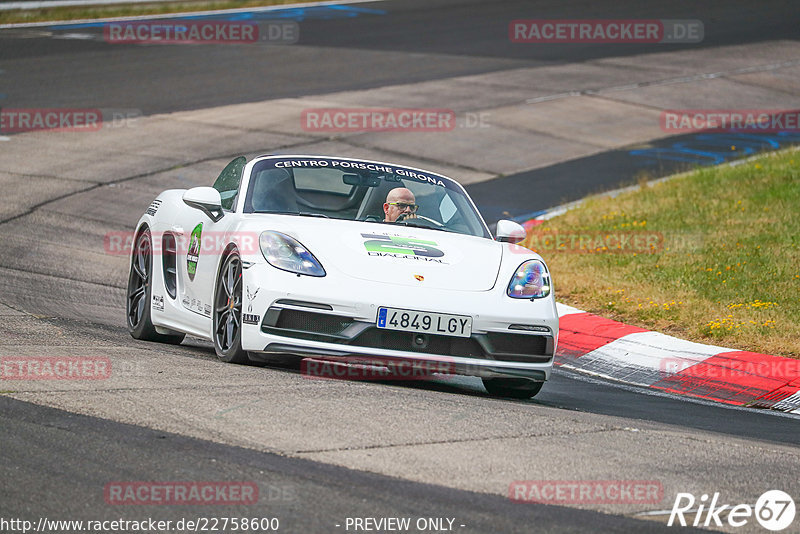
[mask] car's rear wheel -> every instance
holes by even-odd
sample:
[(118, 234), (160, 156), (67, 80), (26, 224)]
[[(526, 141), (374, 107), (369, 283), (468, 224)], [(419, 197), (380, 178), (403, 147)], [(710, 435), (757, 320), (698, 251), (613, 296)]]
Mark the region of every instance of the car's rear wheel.
[(534, 397), (542, 388), (544, 382), (537, 382), (523, 378), (482, 378), (483, 385), (489, 393), (496, 396), (518, 399), (526, 399)]
[(215, 350), (219, 359), (226, 362), (242, 364), (249, 363), (248, 353), (241, 348), (242, 287), (242, 263), (239, 254), (234, 250), (227, 255), (220, 271), (215, 291), (213, 325)]
[(151, 316), (151, 303), (153, 263), (152, 242), (150, 231), (146, 229), (138, 235), (133, 253), (127, 291), (126, 305), (127, 325), (130, 333), (135, 339), (175, 344), (181, 343), (185, 336), (184, 334), (164, 334), (158, 333), (152, 323)]

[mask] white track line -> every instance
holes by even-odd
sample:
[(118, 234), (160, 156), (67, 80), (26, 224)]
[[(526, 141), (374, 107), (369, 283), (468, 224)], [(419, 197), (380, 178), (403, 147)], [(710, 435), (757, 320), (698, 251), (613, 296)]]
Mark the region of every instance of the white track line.
[(157, 15), (148, 15), (91, 19), (52, 21), (25, 23), (4, 24), (0, 25), (0, 29), (44, 27), (56, 25), (73, 25), (120, 21), (150, 20), (172, 18), (183, 16), (203, 16), (232, 13), (263, 12), (306, 7), (313, 7), (354, 4), (369, 2), (379, 2), (385, 0), (331, 0), (323, 1), (269, 6), (218, 10), (173, 13)]
[(22, 10), (29, 9), (36, 9), (73, 6), (85, 6), (106, 5), (121, 4), (154, 3), (174, 1), (176, 0), (54, 0), (52, 1), (34, 1), (12, 2), (6, 2), (0, 3), (0, 11), (5, 10), (13, 10), (18, 9)]

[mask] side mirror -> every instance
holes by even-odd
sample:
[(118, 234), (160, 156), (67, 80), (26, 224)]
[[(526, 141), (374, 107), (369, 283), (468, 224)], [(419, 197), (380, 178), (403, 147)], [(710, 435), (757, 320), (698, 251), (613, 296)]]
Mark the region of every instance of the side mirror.
[(496, 233), (496, 240), (502, 242), (517, 243), (525, 239), (527, 235), (525, 229), (519, 224), (510, 220), (501, 220), (497, 222)]
[(185, 192), (182, 197), (184, 203), (193, 208), (198, 209), (204, 213), (215, 222), (219, 221), (224, 215), (221, 204), (221, 195), (216, 189), (207, 186), (191, 188)]

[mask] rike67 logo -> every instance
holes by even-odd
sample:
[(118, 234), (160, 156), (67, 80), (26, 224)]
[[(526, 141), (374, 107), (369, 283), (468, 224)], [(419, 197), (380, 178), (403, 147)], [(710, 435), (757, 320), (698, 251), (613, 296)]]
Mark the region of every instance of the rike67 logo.
[(793, 523), (796, 512), (795, 504), (791, 496), (780, 490), (769, 490), (762, 494), (757, 500), (754, 506), (749, 504), (721, 504), (719, 492), (714, 493), (710, 500), (708, 494), (702, 494), (698, 500), (691, 493), (678, 493), (672, 508), (668, 522), (668, 526), (678, 525), (685, 526), (689, 524), (686, 516), (694, 516), (694, 520), (691, 525), (697, 527), (723, 527), (725, 522), (730, 527), (741, 527), (746, 525), (754, 519), (764, 528), (772, 531), (782, 531)]

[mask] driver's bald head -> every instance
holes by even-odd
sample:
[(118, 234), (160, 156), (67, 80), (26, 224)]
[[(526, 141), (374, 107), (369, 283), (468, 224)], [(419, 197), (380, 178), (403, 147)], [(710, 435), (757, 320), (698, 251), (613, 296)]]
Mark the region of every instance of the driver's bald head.
[(388, 193), (386, 201), (387, 203), (392, 202), (397, 202), (399, 201), (411, 203), (415, 203), (415, 197), (413, 193), (409, 189), (401, 187), (393, 189)]
[(414, 206), (412, 210), (407, 212), (408, 208), (400, 208), (393, 203), (402, 203), (406, 205), (414, 205), (416, 202), (414, 194), (408, 188), (398, 187), (390, 191), (387, 195), (386, 201), (383, 206), (386, 222), (395, 222), (400, 215), (404, 214), (414, 217), (413, 213), (417, 206)]

